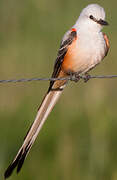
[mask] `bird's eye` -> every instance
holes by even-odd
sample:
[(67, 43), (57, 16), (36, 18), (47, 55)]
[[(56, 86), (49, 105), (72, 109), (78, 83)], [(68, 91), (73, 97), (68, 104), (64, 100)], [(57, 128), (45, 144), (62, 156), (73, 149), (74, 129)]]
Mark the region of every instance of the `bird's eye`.
[(91, 14), (89, 17), (90, 19), (94, 19), (94, 18)]

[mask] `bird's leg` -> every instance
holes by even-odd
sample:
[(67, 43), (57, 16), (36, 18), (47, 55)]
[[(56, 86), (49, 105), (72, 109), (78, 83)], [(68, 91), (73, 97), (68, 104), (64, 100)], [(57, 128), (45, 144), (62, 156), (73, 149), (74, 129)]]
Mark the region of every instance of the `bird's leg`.
[(76, 82), (77, 83), (81, 78), (79, 74), (79, 73), (70, 72), (69, 74), (70, 78), (70, 80)]
[(82, 77), (85, 83), (92, 77), (87, 73), (85, 73), (83, 77)]

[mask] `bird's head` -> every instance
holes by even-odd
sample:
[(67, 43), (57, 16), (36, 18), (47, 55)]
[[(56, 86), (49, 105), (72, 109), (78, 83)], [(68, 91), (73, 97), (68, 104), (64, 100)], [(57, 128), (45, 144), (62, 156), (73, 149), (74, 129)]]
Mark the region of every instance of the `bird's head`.
[(82, 11), (75, 25), (77, 26), (77, 30), (80, 26), (90, 29), (95, 29), (96, 31), (96, 28), (99, 32), (101, 30), (103, 26), (108, 25), (107, 21), (105, 21), (105, 12), (103, 8), (97, 4), (92, 4), (88, 5), (86, 8), (85, 7)]

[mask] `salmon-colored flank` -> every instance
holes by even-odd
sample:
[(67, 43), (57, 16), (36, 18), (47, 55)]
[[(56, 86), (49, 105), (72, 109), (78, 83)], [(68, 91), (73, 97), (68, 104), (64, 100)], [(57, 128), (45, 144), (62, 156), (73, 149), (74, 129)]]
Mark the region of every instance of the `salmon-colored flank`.
[(72, 43), (73, 44), (69, 45), (68, 49), (63, 61), (62, 66), (62, 70), (67, 73), (70, 72), (74, 72), (74, 67), (75, 63), (74, 65), (75, 61), (74, 60), (76, 59), (77, 51), (76, 53), (77, 49), (76, 42), (77, 38), (77, 36)]
[(106, 34), (104, 33), (103, 33), (106, 44), (108, 49), (110, 48), (110, 45), (109, 40)]

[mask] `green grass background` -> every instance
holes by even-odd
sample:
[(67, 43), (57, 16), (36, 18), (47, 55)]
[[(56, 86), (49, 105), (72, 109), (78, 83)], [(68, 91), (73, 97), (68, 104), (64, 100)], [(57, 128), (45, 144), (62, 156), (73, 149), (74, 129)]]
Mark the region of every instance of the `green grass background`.
[[(117, 79), (112, 80), (104, 79), (102, 80), (91, 80), (87, 83), (81, 82), (77, 84), (70, 82), (53, 111), (46, 122), (29, 155), (25, 162), (22, 170), (20, 174), (13, 173), (11, 180), (81, 180), (117, 180)], [(103, 6), (106, 11), (106, 18), (110, 25), (102, 30), (109, 35), (111, 47), (108, 55), (103, 63), (90, 73), (95, 74), (117, 74), (117, 2), (114, 0), (98, 0), (96, 1), (88, 0), (21, 0), (0, 0), (0, 79), (24, 78), (37, 77), (50, 77), (52, 72), (53, 66), (62, 36), (75, 22), (80, 13), (81, 9), (90, 3), (97, 3)], [(30, 125), (34, 119), (39, 105), (48, 87), (49, 82), (28, 82), (30, 83), (0, 84), (0, 179), (2, 179), (5, 170), (16, 154)]]

